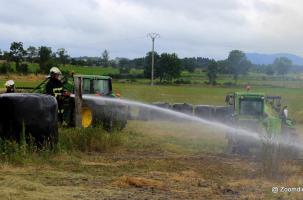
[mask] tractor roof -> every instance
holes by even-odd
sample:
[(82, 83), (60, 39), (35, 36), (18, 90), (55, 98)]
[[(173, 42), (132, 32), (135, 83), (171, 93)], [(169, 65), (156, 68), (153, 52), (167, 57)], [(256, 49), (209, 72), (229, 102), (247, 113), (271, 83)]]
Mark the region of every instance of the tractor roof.
[(109, 76), (105, 76), (95, 75), (84, 75), (76, 74), (78, 75), (74, 75), (74, 77), (79, 77), (93, 79), (105, 79), (103, 80), (113, 79)]
[(263, 97), (266, 95), (263, 93), (249, 92), (235, 92), (236, 97), (237, 96), (241, 96), (254, 97)]

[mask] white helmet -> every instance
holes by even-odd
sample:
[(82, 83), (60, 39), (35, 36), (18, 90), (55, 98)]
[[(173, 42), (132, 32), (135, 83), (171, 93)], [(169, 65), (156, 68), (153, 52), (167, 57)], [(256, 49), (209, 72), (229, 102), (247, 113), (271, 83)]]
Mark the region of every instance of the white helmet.
[(52, 67), (50, 70), (50, 74), (57, 74), (61, 75), (62, 74), (60, 70), (56, 67)]
[(7, 82), (6, 80), (5, 86), (7, 87), (11, 87), (15, 85), (13, 84), (15, 84), (13, 80), (9, 80)]

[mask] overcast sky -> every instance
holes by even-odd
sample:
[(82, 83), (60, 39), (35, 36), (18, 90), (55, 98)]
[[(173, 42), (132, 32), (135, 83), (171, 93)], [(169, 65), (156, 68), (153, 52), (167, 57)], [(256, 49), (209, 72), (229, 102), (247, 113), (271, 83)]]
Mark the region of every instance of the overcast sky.
[(151, 48), (151, 41), (146, 34), (150, 32), (158, 32), (161, 37), (155, 41), (155, 49), (159, 52), (175, 52), (181, 57), (189, 57), (193, 56), (210, 57), (217, 59), (226, 58), (230, 50), (239, 49), (246, 52), (277, 53), (286, 52), (303, 56), (303, 1), (299, 0), (194, 0), (187, 1), (180, 0), (0, 0), (0, 49), (7, 50), (12, 41), (22, 41), (25, 47), (46, 45), (51, 47), (55, 50), (62, 47), (66, 49), (71, 56), (100, 56), (104, 49), (108, 49), (111, 58), (118, 57), (143, 57)]

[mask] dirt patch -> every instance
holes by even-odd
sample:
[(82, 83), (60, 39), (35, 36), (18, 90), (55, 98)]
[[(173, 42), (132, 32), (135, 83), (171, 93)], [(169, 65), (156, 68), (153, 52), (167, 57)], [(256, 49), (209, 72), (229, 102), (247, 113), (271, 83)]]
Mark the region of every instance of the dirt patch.
[(149, 179), (141, 177), (134, 177), (128, 176), (124, 176), (119, 178), (112, 184), (121, 187), (125, 187), (130, 186), (140, 188), (154, 188), (164, 190), (165, 188), (165, 186), (163, 182), (156, 180)]

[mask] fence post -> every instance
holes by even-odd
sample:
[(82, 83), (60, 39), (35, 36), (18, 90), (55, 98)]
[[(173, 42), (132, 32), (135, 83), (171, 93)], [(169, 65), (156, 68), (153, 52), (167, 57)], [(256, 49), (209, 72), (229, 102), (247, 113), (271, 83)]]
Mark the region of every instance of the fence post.
[(82, 116), (81, 112), (82, 108), (82, 81), (81, 77), (74, 76), (76, 77), (74, 77), (75, 95), (75, 123), (76, 127), (81, 128), (82, 128)]

